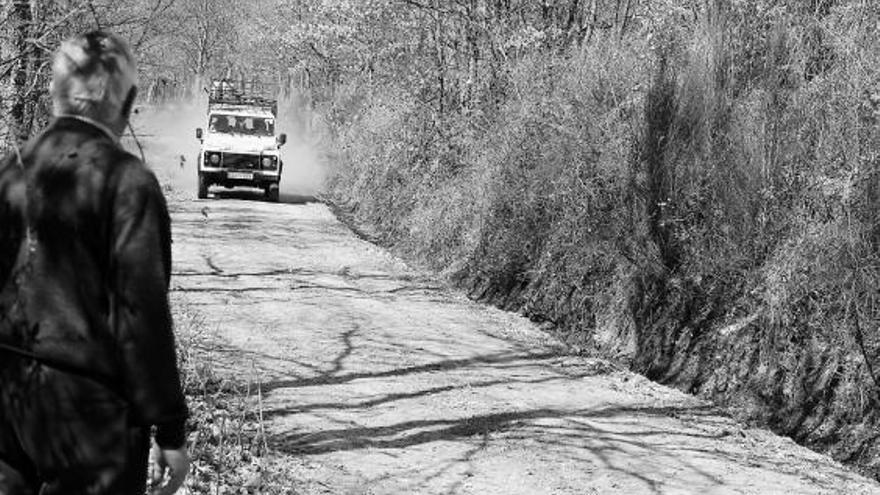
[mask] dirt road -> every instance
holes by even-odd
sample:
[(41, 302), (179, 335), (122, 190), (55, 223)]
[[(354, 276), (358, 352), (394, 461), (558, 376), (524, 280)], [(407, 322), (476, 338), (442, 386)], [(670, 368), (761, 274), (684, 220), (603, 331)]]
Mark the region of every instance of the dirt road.
[(301, 470), (291, 475), (306, 482), (308, 493), (382, 494), (706, 494), (710, 493), (793, 494), (880, 494), (880, 486), (850, 472), (828, 459), (764, 431), (745, 428), (716, 414), (707, 404), (595, 359), (564, 356), (556, 343), (523, 318), (477, 304), (350, 233), (322, 204), (272, 204), (238, 198), (173, 202), (175, 269), (172, 283), (174, 300), (191, 306), (218, 334), (222, 372), (238, 377), (258, 375), (262, 383), (265, 416), (275, 450), (305, 459)]

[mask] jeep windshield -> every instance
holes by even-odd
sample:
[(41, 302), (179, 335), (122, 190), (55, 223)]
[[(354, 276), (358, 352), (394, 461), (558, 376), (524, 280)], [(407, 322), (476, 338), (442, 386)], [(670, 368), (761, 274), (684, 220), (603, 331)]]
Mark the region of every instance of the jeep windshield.
[(212, 114), (210, 118), (209, 131), (213, 133), (232, 134), (260, 136), (274, 136), (274, 119), (266, 117), (248, 116), (225, 114)]

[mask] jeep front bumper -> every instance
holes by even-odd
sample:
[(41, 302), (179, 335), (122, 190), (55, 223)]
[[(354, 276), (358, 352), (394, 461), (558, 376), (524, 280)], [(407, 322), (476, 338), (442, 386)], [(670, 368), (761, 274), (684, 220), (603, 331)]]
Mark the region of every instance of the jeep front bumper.
[(273, 185), (277, 185), (280, 180), (280, 174), (254, 170), (219, 170), (203, 169), (200, 173), (209, 185), (220, 185), (226, 187), (251, 187), (264, 188)]

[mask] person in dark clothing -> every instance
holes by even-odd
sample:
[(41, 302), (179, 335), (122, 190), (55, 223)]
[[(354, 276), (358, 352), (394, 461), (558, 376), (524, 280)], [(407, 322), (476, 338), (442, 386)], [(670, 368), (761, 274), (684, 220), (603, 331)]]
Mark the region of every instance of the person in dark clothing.
[[(171, 263), (169, 214), (158, 181), (139, 159), (124, 151), (117, 142), (127, 124), (136, 93), (136, 68), (126, 43), (112, 34), (93, 32), (65, 41), (54, 56), (52, 87), (54, 119), (41, 134), (0, 161), (0, 495), (144, 494), (147, 483), (148, 457), (154, 459), (155, 493), (174, 493), (184, 481), (189, 464), (185, 443), (185, 422), (188, 414), (178, 371), (168, 294)], [(150, 457), (151, 430), (155, 428), (154, 451)]]

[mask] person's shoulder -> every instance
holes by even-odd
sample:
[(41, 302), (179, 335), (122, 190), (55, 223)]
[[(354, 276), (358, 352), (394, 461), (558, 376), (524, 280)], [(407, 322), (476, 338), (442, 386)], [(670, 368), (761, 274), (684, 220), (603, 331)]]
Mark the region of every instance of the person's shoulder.
[(103, 171), (121, 161), (126, 153), (114, 142), (86, 123), (67, 118), (57, 120), (51, 123), (36, 136), (27, 143), (22, 153), (28, 159), (39, 164), (58, 164), (58, 153), (64, 153), (69, 163), (85, 164), (98, 170)]

